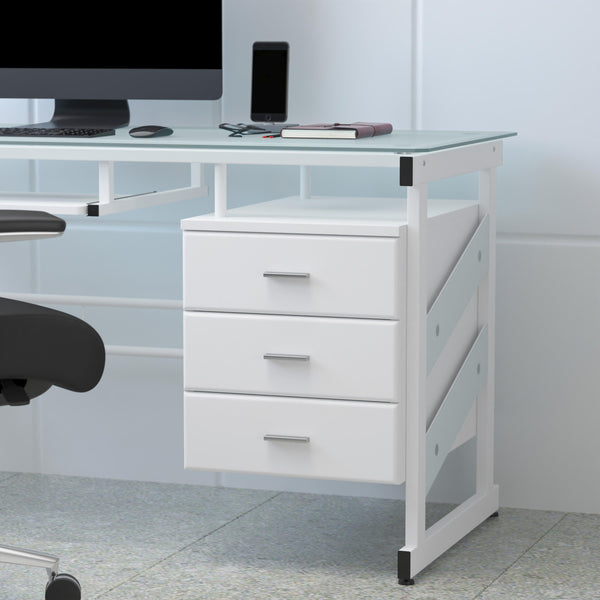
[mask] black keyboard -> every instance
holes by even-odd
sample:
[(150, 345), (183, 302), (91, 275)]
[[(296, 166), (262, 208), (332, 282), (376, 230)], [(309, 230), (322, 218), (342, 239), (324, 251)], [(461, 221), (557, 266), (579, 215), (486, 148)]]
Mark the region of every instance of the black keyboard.
[(115, 129), (103, 128), (88, 128), (58, 127), (54, 128), (32, 127), (2, 127), (0, 130), (0, 136), (31, 137), (71, 137), (86, 138), (113, 135), (115, 134)]

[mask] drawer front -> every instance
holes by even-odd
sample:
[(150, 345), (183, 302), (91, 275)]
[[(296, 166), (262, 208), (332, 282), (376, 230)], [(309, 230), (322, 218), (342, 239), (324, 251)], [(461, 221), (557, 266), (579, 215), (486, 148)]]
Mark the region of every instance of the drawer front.
[(399, 292), (405, 288), (405, 238), (387, 238), (339, 236), (184, 232), (184, 308), (198, 310), (287, 314), (387, 318), (397, 318), (404, 313), (404, 299)]
[(400, 483), (404, 480), (403, 429), (399, 405), (374, 403), (194, 393), (186, 392), (185, 397), (185, 467), (189, 468), (319, 478), (392, 483)]
[(405, 376), (404, 335), (400, 323), (396, 321), (210, 313), (184, 312), (184, 385), (187, 390), (332, 398), (395, 402), (403, 401)]

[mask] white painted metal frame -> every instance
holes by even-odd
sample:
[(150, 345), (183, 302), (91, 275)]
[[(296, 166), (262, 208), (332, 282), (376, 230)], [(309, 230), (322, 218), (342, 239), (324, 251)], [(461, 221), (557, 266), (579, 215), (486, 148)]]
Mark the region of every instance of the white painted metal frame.
[[(401, 583), (412, 584), (414, 576), (478, 525), (497, 511), (499, 504), (498, 488), (493, 481), (494, 333), (495, 230), (496, 167), (502, 163), (502, 141), (496, 141), (449, 150), (412, 156), (412, 184), (408, 189), (407, 345), (410, 350), (407, 354), (406, 477), (406, 519), (405, 546), (398, 552), (398, 578)], [(434, 180), (475, 171), (479, 172), (479, 209), (480, 225), (432, 307), (428, 312), (426, 293), (427, 205), (427, 183)], [(476, 493), (431, 527), (426, 529), (425, 513), (427, 493), (474, 402), (477, 410), (476, 424), (477, 454)], [(427, 374), (440, 351), (437, 340), (446, 341), (474, 293), (478, 294), (478, 335), (453, 384), (428, 429), (426, 421)]]
[(205, 169), (203, 164), (190, 163), (190, 186), (162, 191), (153, 191), (127, 196), (120, 196), (115, 193), (114, 161), (98, 160), (98, 194), (48, 194), (32, 192), (28, 193), (0, 193), (0, 209), (23, 209), (47, 211), (61, 215), (72, 215), (101, 216), (191, 199), (208, 196), (208, 187), (205, 183)]
[(98, 163), (99, 169), (99, 190), (98, 199), (91, 202), (88, 201), (85, 214), (89, 216), (102, 216), (108, 214), (133, 210), (139, 208), (145, 208), (168, 203), (197, 198), (208, 194), (208, 188), (204, 183), (204, 164), (190, 164), (191, 171), (190, 175), (191, 183), (189, 187), (168, 190), (160, 192), (154, 191), (128, 196), (116, 196), (114, 188), (114, 161), (102, 161)]

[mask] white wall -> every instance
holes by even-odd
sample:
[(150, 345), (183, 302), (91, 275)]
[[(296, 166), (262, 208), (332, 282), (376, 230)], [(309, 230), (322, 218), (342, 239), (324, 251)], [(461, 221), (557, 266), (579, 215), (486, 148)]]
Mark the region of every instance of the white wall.
[[(599, 384), (600, 332), (600, 179), (593, 152), (599, 136), (596, 24), (600, 15), (600, 5), (584, 0), (566, 3), (550, 0), (273, 0), (225, 0), (225, 77), (222, 103), (133, 103), (133, 121), (196, 125), (249, 120), (251, 45), (254, 40), (287, 40), (290, 44), (290, 121), (389, 119), (398, 130), (415, 124), (426, 129), (516, 130), (520, 135), (505, 142), (505, 166), (499, 169), (496, 476), (504, 506), (600, 512), (600, 480), (596, 457), (600, 447), (595, 431), (600, 420)], [(15, 452), (2, 452), (0, 468), (151, 480), (217, 483), (215, 475), (182, 470), (181, 360), (110, 356), (101, 386), (84, 396), (55, 391), (29, 409), (1, 411), (0, 438), (16, 444)], [(0, 246), (0, 271), (3, 289), (80, 294), (157, 298), (181, 298), (180, 218), (208, 210), (209, 200), (162, 207), (94, 221), (69, 219), (68, 233), (60, 240)], [(109, 343), (181, 346), (181, 317), (178, 311), (87, 308), (85, 314)], [(3, 188), (88, 191), (97, 185), (94, 165), (22, 164), (0, 164)], [(235, 205), (297, 189), (295, 169), (255, 169), (231, 168), (229, 187)], [(328, 169), (314, 174), (315, 191), (357, 194), (374, 186), (383, 195), (399, 195), (394, 170), (353, 171)], [(401, 493), (396, 487), (319, 482), (227, 475), (224, 484), (391, 496)], [(124, 193), (188, 181), (184, 167), (117, 166), (117, 190)], [(471, 472), (460, 470), (461, 462), (472, 468), (472, 443), (453, 455), (438, 484), (437, 498), (455, 498), (461, 485), (472, 486)], [(471, 176), (430, 186), (437, 196), (471, 195), (476, 187)], [(6, 120), (18, 122), (32, 113), (26, 103), (4, 101), (0, 106)], [(49, 111), (47, 103), (39, 103), (36, 116)]]

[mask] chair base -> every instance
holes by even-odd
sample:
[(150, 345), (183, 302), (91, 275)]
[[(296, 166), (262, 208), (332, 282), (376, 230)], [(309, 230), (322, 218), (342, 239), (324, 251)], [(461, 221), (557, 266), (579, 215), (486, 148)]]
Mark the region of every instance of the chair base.
[(59, 561), (58, 557), (46, 553), (22, 549), (10, 546), (0, 545), (0, 563), (4, 563), (45, 568), (48, 574), (48, 581), (46, 587), (45, 600), (81, 600), (81, 589), (79, 583), (76, 578), (68, 574), (62, 573), (58, 573)]
[(48, 572), (49, 579), (56, 575), (58, 572), (59, 561), (58, 557), (45, 553), (8, 546), (0, 545), (0, 563), (5, 563), (46, 568)]

